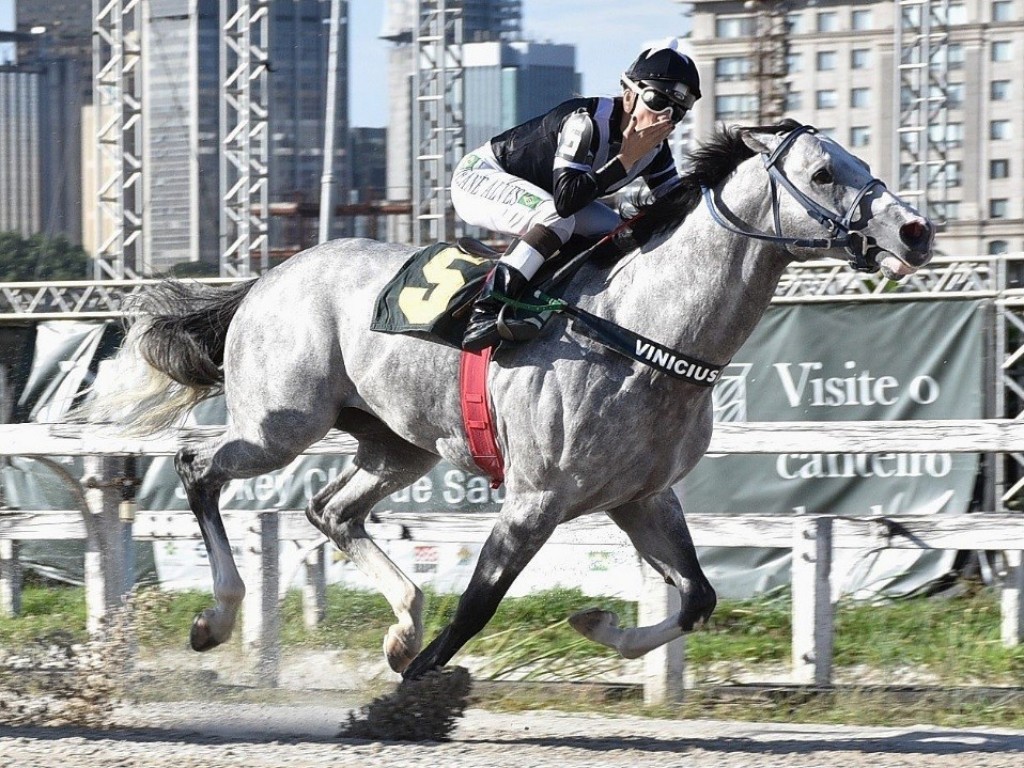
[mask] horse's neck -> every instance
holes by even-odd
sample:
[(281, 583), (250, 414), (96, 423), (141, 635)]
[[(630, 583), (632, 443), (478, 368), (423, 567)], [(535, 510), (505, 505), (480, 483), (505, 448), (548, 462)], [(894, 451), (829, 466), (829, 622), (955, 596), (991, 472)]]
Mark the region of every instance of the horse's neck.
[[(621, 324), (689, 355), (714, 363), (727, 363), (747, 339), (770, 302), (788, 259), (778, 247), (727, 232), (713, 221), (702, 203), (674, 233), (644, 249), (623, 266), (621, 279), (612, 278), (608, 298)], [(763, 184), (764, 172), (747, 164), (732, 177), (722, 192), (724, 207), (751, 227), (764, 230), (772, 213), (766, 196), (751, 193)]]

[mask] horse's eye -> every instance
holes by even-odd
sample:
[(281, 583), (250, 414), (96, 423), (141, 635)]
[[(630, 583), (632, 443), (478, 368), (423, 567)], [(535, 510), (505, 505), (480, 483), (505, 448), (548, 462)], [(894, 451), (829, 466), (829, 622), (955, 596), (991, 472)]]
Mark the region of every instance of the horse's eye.
[(821, 168), (813, 174), (812, 179), (813, 182), (820, 185), (825, 185), (833, 183), (833, 177), (831, 171), (826, 168)]

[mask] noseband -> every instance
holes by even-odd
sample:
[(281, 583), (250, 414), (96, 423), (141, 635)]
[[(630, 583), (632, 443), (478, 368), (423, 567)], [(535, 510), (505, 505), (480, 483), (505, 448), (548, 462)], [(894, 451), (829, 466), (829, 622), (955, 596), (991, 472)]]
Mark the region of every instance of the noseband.
[[(797, 138), (804, 133), (817, 134), (816, 128), (805, 124), (789, 132), (772, 153), (761, 153), (765, 168), (769, 175), (776, 235), (736, 227), (727, 222), (717, 207), (711, 189), (702, 183), (701, 187), (704, 199), (715, 222), (728, 231), (751, 238), (796, 247), (827, 250), (842, 246), (847, 251), (850, 266), (857, 271), (874, 272), (878, 267), (871, 254), (875, 249), (874, 242), (862, 232), (867, 219), (856, 228), (852, 222), (866, 196), (877, 188), (885, 189), (885, 184), (878, 178), (871, 178), (858, 192), (845, 214), (834, 213), (811, 199), (804, 193), (795, 187), (779, 166), (778, 161), (791, 147)], [(788, 237), (782, 234), (778, 190), (780, 185), (804, 208), (808, 215), (826, 229), (829, 237), (813, 239)]]

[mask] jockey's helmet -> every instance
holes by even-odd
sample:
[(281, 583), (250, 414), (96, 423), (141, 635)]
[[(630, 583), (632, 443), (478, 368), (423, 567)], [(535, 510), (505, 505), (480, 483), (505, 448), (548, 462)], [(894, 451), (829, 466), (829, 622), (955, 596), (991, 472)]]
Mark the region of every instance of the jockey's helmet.
[(701, 97), (699, 76), (696, 66), (690, 57), (676, 50), (675, 44), (645, 49), (623, 74), (623, 84), (635, 89), (634, 83), (661, 91), (687, 110), (691, 108), (694, 102)]

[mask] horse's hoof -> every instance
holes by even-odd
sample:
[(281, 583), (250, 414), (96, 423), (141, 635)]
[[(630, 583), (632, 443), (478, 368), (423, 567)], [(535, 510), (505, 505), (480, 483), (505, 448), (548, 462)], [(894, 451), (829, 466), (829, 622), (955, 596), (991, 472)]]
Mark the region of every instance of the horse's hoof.
[(401, 674), (407, 669), (420, 650), (421, 646), (421, 641), (412, 627), (395, 624), (390, 627), (383, 641), (383, 652), (391, 669), (395, 672)]
[(608, 630), (617, 628), (619, 619), (616, 613), (596, 608), (591, 608), (574, 614), (567, 619), (570, 625), (583, 636), (599, 642), (604, 642), (601, 638)]
[(222, 643), (214, 637), (205, 611), (196, 615), (193, 621), (190, 633), (190, 644), (193, 650), (199, 652), (207, 651), (216, 647)]

